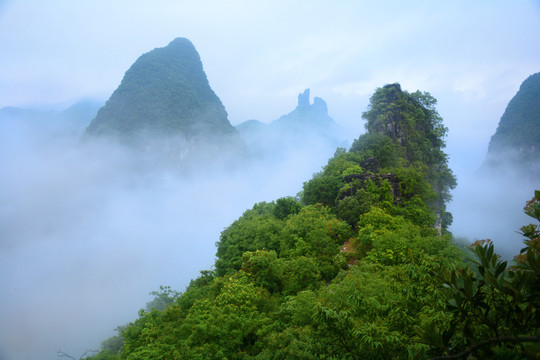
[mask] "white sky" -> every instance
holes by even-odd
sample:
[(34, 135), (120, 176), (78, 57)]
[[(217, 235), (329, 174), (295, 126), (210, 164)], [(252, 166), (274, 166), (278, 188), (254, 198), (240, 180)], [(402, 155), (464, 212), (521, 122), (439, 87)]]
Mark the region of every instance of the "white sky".
[[(488, 126), (491, 135), (506, 104), (526, 77), (540, 69), (540, 5), (538, 1), (351, 1), (152, 1), (42, 1), (0, 1), (0, 107), (62, 102), (90, 96), (106, 99), (118, 85), (129, 66), (143, 53), (166, 45), (176, 37), (187, 37), (193, 42), (200, 54), (211, 85), (226, 107), (232, 124), (254, 118), (268, 122), (292, 110), (296, 103), (296, 95), (310, 86), (313, 96), (323, 97), (328, 103), (331, 115), (341, 124), (361, 123), (360, 115), (374, 89), (390, 82), (400, 82), (404, 89), (430, 91), (439, 101), (439, 108), (449, 127), (458, 131), (471, 128), (470, 124)], [(478, 104), (491, 106), (481, 111), (494, 115), (489, 124), (478, 124)], [(459, 118), (453, 118), (454, 111), (445, 111), (457, 103), (471, 107), (459, 110)]]

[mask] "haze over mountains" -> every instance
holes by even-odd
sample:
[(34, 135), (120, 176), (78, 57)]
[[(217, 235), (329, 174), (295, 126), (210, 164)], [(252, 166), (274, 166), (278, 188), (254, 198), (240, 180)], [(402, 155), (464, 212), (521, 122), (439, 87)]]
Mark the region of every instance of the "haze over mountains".
[(113, 139), (143, 152), (153, 162), (167, 160), (177, 163), (198, 163), (201, 167), (204, 163), (240, 160), (247, 155), (247, 150), (237, 131), (229, 122), (225, 108), (218, 97), (210, 87), (198, 53), (192, 43), (184, 38), (177, 38), (165, 47), (155, 49), (139, 57), (126, 73), (121, 83), (87, 128), (85, 135), (86, 139), (100, 137)]
[(335, 148), (347, 145), (345, 131), (329, 116), (327, 103), (321, 97), (315, 97), (312, 105), (310, 101), (310, 88), (306, 90), (298, 95), (298, 105), (293, 111), (268, 124), (255, 120), (248, 120), (236, 126), (242, 136), (255, 156), (266, 158), (282, 159), (300, 149), (307, 149), (314, 146), (321, 148)]
[(455, 219), (452, 229), (455, 235), (466, 235), (471, 239), (491, 238), (499, 247), (499, 251), (504, 258), (511, 259), (520, 247), (520, 234), (516, 231), (528, 218), (521, 212), (523, 201), (533, 191), (539, 187), (540, 163), (540, 73), (534, 73), (524, 80), (517, 92), (509, 102), (499, 120), (497, 129), (491, 138), (483, 163), (475, 172), (458, 178), (458, 187), (453, 193), (453, 200), (449, 207)]
[[(221, 231), (254, 202), (297, 194), (303, 181), (320, 169), (336, 148), (316, 146), (304, 150), (297, 143), (280, 162), (246, 160), (250, 155), (237, 130), (230, 125), (223, 105), (209, 85), (194, 47), (186, 39), (177, 39), (168, 47), (157, 49), (142, 56), (126, 74), (124, 80), (98, 114), (99, 102), (88, 112), (82, 110), (76, 122), (56, 127), (55, 113), (61, 113), (63, 109), (49, 113), (30, 109), (3, 109), (0, 124), (0, 227), (3, 237), (0, 246), (0, 272), (11, 275), (1, 279), (3, 305), (0, 314), (0, 359), (34, 360), (55, 358), (58, 348), (75, 355), (90, 345), (96, 347), (119, 324), (129, 321), (148, 297), (148, 293), (165, 283), (180, 289), (203, 268), (209, 268), (214, 261), (215, 243)], [(188, 163), (196, 168), (197, 180), (184, 175)], [(231, 171), (227, 167), (232, 156), (233, 163), (242, 165)], [(82, 135), (93, 119), (86, 134)]]
[(324, 100), (316, 96), (310, 105), (310, 89), (299, 95), (297, 108), (268, 125), (252, 120), (234, 127), (229, 122), (225, 108), (209, 85), (200, 57), (192, 43), (184, 38), (177, 38), (165, 47), (155, 49), (139, 57), (126, 73), (121, 83), (104, 106), (99, 111), (86, 130), (84, 139), (104, 138), (117, 141), (139, 151), (153, 166), (157, 163), (167, 163), (184, 169), (211, 168), (218, 164), (225, 167), (244, 162), (251, 156), (283, 160), (299, 150), (315, 146), (326, 149), (343, 145), (343, 131), (328, 114), (328, 107)]
[[(101, 103), (82, 103), (62, 112), (6, 108), (0, 110), (2, 125), (2, 155), (1, 227), (5, 236), (2, 271), (12, 274), (19, 265), (16, 258), (34, 258), (35, 278), (22, 280), (14, 277), (17, 289), (9, 282), (6, 310), (12, 323), (26, 324), (27, 302), (31, 310), (28, 318), (47, 319), (31, 335), (44, 336), (51, 328), (62, 333), (62, 344), (79, 339), (68, 330), (89, 320), (72, 317), (67, 325), (58, 322), (44, 305), (48, 302), (72, 314), (82, 311), (106, 313), (115, 306), (124, 306), (123, 320), (131, 320), (135, 310), (143, 304), (147, 291), (154, 290), (164, 282), (179, 289), (201, 269), (211, 265), (218, 233), (254, 202), (295, 194), (312, 173), (318, 170), (343, 142), (342, 131), (330, 116), (325, 101), (316, 97), (311, 104), (309, 89), (299, 95), (296, 109), (269, 124), (251, 120), (232, 128), (224, 106), (210, 87), (197, 52), (189, 40), (178, 38), (166, 46), (142, 55), (127, 72), (120, 86), (96, 115)], [(144, 182), (125, 169), (122, 154), (110, 144), (88, 152), (85, 146), (57, 146), (51, 134), (67, 134), (77, 139), (91, 121), (84, 139), (106, 138), (137, 151), (128, 155), (130, 159), (144, 153), (147, 160), (187, 161), (207, 168), (230, 160), (245, 160), (248, 152), (254, 155), (251, 168), (232, 176), (228, 173), (196, 183), (183, 182), (174, 177), (159, 179), (149, 171)], [(111, 300), (122, 291), (122, 301), (95, 300), (104, 284), (111, 289)], [(39, 295), (17, 303), (15, 292), (47, 293), (37, 305)], [(75, 299), (65, 292), (64, 274), (73, 274), (67, 283), (82, 294)], [(56, 262), (56, 269), (45, 278), (39, 275), (51, 259)], [(48, 143), (25, 147), (35, 134), (48, 139)], [(5, 339), (13, 339), (20, 329), (4, 328), (0, 332)], [(100, 318), (107, 332), (122, 322)], [(54, 255), (48, 259), (41, 255), (57, 247), (62, 249), (62, 256)], [(24, 125), (24, 129), (15, 133), (8, 131), (7, 123)], [(463, 230), (479, 228), (478, 224), (470, 223), (455, 230), (457, 236)], [(530, 193), (528, 189), (514, 200), (521, 206)], [(24, 349), (28, 344), (22, 341), (10, 348)], [(102, 270), (93, 273), (95, 262), (103, 264)], [(133, 255), (129, 262), (121, 257), (126, 251)], [(527, 125), (529, 135), (538, 117)], [(470, 195), (464, 203), (474, 209)], [(60, 301), (51, 294), (55, 291), (65, 299)], [(89, 284), (87, 289), (77, 288), (77, 284)], [(504, 224), (510, 233), (517, 227)], [(88, 331), (82, 338), (93, 339)], [(93, 338), (98, 341), (106, 337), (100, 335)], [(279, 159), (279, 164), (264, 161)], [(502, 190), (489, 188), (491, 194)], [(535, 149), (532, 142), (526, 149)], [(478, 185), (487, 188), (485, 181)]]
[(50, 134), (69, 135), (74, 142), (81, 134), (85, 144), (96, 148), (97, 153), (112, 145), (116, 154), (136, 167), (143, 166), (151, 170), (157, 167), (202, 172), (211, 169), (222, 169), (239, 165), (246, 167), (251, 160), (271, 160), (267, 165), (296, 162), (319, 163), (315, 154), (323, 154), (322, 159), (330, 157), (338, 146), (347, 146), (346, 140), (352, 141), (352, 137), (329, 116), (327, 103), (317, 96), (311, 105), (309, 89), (298, 95), (298, 107), (269, 124), (251, 120), (234, 127), (230, 123), (224, 106), (209, 84), (199, 55), (191, 42), (184, 38), (176, 38), (163, 48), (157, 48), (140, 56), (126, 72), (122, 81), (104, 105), (100, 101), (82, 100), (66, 109), (58, 110), (37, 110), (29, 108), (4, 108), (0, 110), (0, 118), (16, 127), (25, 126), (38, 136), (46, 138)]
[(535, 73), (524, 80), (515, 96), (509, 102), (500, 120), (496, 131), (489, 144), (486, 166), (490, 167), (495, 170), (499, 167), (503, 172), (505, 166), (517, 166), (522, 169), (524, 175), (531, 179), (540, 177), (540, 73)]
[(57, 135), (70, 135), (80, 137), (89, 123), (95, 116), (98, 110), (103, 104), (101, 101), (92, 99), (82, 99), (66, 108), (61, 107), (59, 111), (57, 108), (49, 109), (38, 107), (33, 108), (29, 107), (24, 108), (18, 107), (5, 107), (0, 110), (0, 121), (5, 123), (10, 123), (14, 126), (24, 126), (37, 132), (42, 136)]

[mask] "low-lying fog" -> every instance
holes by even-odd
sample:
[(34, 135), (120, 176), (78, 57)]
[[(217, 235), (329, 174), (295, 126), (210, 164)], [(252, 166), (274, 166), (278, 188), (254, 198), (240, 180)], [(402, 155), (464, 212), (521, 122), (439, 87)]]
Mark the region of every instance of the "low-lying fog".
[[(298, 194), (302, 185), (333, 156), (334, 148), (313, 144), (307, 147), (291, 149), (286, 161), (271, 163), (256, 163), (250, 168), (229, 173), (219, 172), (199, 175), (188, 180), (163, 170), (144, 172), (136, 169), (136, 159), (117, 147), (105, 144), (81, 144), (78, 135), (51, 134), (24, 123), (3, 120), (0, 124), (0, 240), (0, 320), (0, 360), (29, 360), (54, 359), (59, 349), (77, 358), (87, 349), (98, 349), (101, 341), (113, 335), (115, 327), (136, 319), (137, 313), (151, 298), (149, 292), (158, 290), (160, 285), (170, 285), (174, 290), (183, 291), (191, 279), (197, 277), (200, 270), (210, 269), (214, 262), (215, 246), (221, 231), (255, 203)], [(522, 247), (516, 229), (529, 221), (522, 213), (523, 202), (532, 197), (534, 187), (514, 182), (521, 174), (508, 178), (478, 175), (473, 161), (464, 168), (459, 155), (450, 162), (458, 177), (459, 187), (453, 192), (454, 200), (449, 207), (454, 216), (452, 230), (456, 236), (466, 236), (470, 240), (492, 238), (500, 250), (510, 257)], [(455, 150), (450, 142), (449, 152)]]
[(540, 188), (540, 184), (527, 179), (517, 171), (508, 170), (508, 173), (503, 176), (475, 171), (461, 173), (458, 186), (452, 193), (454, 198), (447, 208), (453, 215), (453, 224), (450, 229), (455, 237), (469, 242), (484, 239), (490, 239), (494, 242), (496, 251), (505, 259), (510, 260), (524, 247), (523, 238), (519, 233), (519, 229), (526, 224), (535, 223), (533, 219), (524, 214), (523, 209), (527, 200), (531, 199), (534, 195), (534, 190)]
[(167, 171), (143, 172), (135, 170), (129, 154), (116, 147), (104, 144), (81, 145), (77, 136), (46, 136), (29, 126), (14, 122), (1, 122), (0, 127), (0, 212), (0, 271), (3, 275), (0, 279), (0, 360), (27, 360), (54, 359), (59, 348), (77, 358), (87, 348), (98, 349), (101, 341), (112, 335), (115, 327), (136, 319), (137, 313), (152, 298), (148, 294), (164, 284), (182, 292), (192, 278), (197, 277), (200, 270), (210, 269), (214, 262), (215, 248), (220, 232), (256, 202), (273, 200), (283, 196), (296, 195), (304, 182), (323, 166), (336, 149), (313, 146), (303, 152), (299, 150), (278, 165), (256, 164), (251, 168), (231, 173), (204, 174), (187, 180)]

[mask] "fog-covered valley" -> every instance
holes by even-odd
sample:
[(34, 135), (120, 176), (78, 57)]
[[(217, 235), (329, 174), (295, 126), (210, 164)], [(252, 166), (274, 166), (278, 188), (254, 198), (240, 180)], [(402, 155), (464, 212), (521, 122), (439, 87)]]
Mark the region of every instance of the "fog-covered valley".
[[(36, 130), (34, 122), (2, 121), (0, 148), (2, 178), (0, 187), (2, 243), (0, 248), (2, 280), (2, 299), (0, 336), (4, 353), (2, 359), (51, 359), (58, 349), (70, 354), (81, 354), (86, 349), (98, 349), (101, 341), (114, 334), (113, 329), (134, 319), (137, 313), (152, 297), (148, 294), (165, 284), (181, 292), (202, 270), (211, 268), (215, 259), (215, 243), (223, 230), (255, 203), (295, 195), (302, 189), (302, 185), (331, 158), (336, 148), (316, 142), (286, 147), (287, 157), (254, 159), (243, 168), (199, 172), (188, 176), (173, 169), (140, 167), (140, 161), (126, 148), (103, 141), (81, 142), (79, 132)], [(449, 207), (455, 219), (451, 229), (461, 242), (491, 238), (507, 258), (515, 255), (521, 247), (520, 235), (515, 232), (529, 219), (520, 212), (525, 200), (531, 198), (534, 183), (523, 181), (519, 173), (508, 172), (508, 176), (482, 173), (479, 168), (458, 167), (458, 184)]]
[(138, 169), (136, 160), (125, 149), (103, 142), (82, 144), (79, 136), (61, 134), (49, 135), (18, 123), (6, 121), (0, 125), (1, 180), (0, 185), (2, 239), (0, 257), (2, 299), (0, 336), (5, 359), (52, 359), (60, 349), (70, 354), (78, 354), (87, 348), (97, 349), (104, 338), (111, 336), (115, 327), (131, 321), (151, 297), (149, 293), (166, 284), (180, 291), (203, 270), (212, 268), (215, 256), (215, 243), (219, 238), (220, 232), (256, 202), (271, 201), (284, 196), (295, 196), (301, 189), (302, 184), (332, 156), (335, 149), (315, 144), (295, 151), (280, 163), (253, 163), (249, 167), (229, 172), (218, 171), (201, 173), (186, 177), (173, 170)]
[[(48, 3), (0, 1), (0, 171), (0, 360), (51, 360), (60, 350), (78, 359), (87, 349), (98, 350), (102, 341), (115, 334), (114, 328), (132, 321), (162, 284), (182, 293), (201, 270), (213, 269), (220, 233), (256, 203), (297, 195), (308, 181), (325, 166), (338, 147), (348, 148), (366, 131), (364, 114), (376, 89), (398, 81), (405, 92), (428, 91), (437, 101), (436, 108), (448, 130), (444, 152), (458, 183), (446, 208), (454, 217), (449, 230), (459, 244), (490, 238), (504, 259), (512, 259), (523, 246), (519, 228), (532, 220), (521, 211), (540, 183), (511, 157), (495, 170), (486, 168), (489, 143), (509, 102), (528, 76), (538, 71), (540, 11), (537, 2), (526, 1), (519, 5), (496, 2), (437, 4), (431, 2), (375, 4), (363, 1), (338, 3), (258, 2), (195, 4), (157, 0), (152, 6), (124, 1), (71, 4), (55, 0)], [(137, 150), (106, 137), (87, 138), (85, 131), (117, 89), (133, 90), (129, 81), (121, 88), (122, 75), (145, 54), (162, 48), (180, 35), (190, 39), (199, 52), (205, 74), (222, 125), (235, 126), (250, 152), (233, 163), (221, 160), (221, 132), (201, 142), (200, 151), (185, 168), (151, 150), (162, 134), (169, 132), (168, 123)], [(139, 84), (159, 87), (157, 99), (139, 96), (130, 105), (117, 108), (130, 114), (114, 131), (134, 129), (129, 120), (147, 121), (151, 112), (162, 114), (158, 104), (174, 107), (197, 91), (179, 92), (167, 82), (174, 77), (165, 72), (162, 78), (144, 70)], [(181, 137), (180, 158), (197, 146), (199, 137)], [(191, 133), (198, 131), (196, 117), (185, 116)], [(190, 110), (199, 100), (181, 104)], [(174, 61), (159, 69), (174, 70)], [(214, 123), (201, 129), (214, 131)], [(160, 151), (170, 152), (166, 142)]]

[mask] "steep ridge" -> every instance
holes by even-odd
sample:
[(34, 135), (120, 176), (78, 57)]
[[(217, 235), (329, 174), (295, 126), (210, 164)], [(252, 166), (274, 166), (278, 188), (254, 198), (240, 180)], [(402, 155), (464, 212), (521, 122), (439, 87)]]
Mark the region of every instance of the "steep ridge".
[(540, 175), (540, 72), (529, 76), (521, 85), (520, 88), (514, 97), (509, 102), (500, 120), (496, 131), (490, 140), (486, 162), (487, 167), (493, 169), (501, 166), (516, 165), (526, 168), (525, 173), (533, 177)]
[(168, 159), (175, 162), (184, 161), (208, 161), (217, 157), (221, 159), (227, 157), (233, 158), (245, 152), (245, 146), (237, 131), (229, 122), (225, 108), (210, 86), (199, 55), (192, 43), (186, 38), (176, 38), (165, 47), (155, 49), (140, 56), (125, 74), (120, 84), (87, 128), (84, 138), (105, 137), (114, 139), (144, 152), (152, 158)]
[[(437, 232), (434, 226), (444, 213), (445, 192), (454, 183), (443, 152), (445, 129), (435, 107), (435, 100), (427, 93), (402, 91), (398, 83), (377, 89), (363, 118), (367, 120), (367, 133), (360, 135), (349, 150), (338, 149), (322, 170), (305, 183), (298, 198), (288, 197), (255, 204), (223, 231), (217, 243), (216, 261), (212, 269), (201, 271), (201, 276), (193, 280), (182, 294), (165, 287), (138, 317), (106, 342), (101, 351), (94, 359), (153, 358), (250, 359), (308, 359), (325, 358), (348, 359), (404, 359), (427, 349), (416, 334), (426, 326), (426, 320), (445, 312), (445, 286), (439, 274), (458, 267), (461, 254), (445, 231)], [(298, 110), (305, 109), (305, 98), (301, 95)]]

